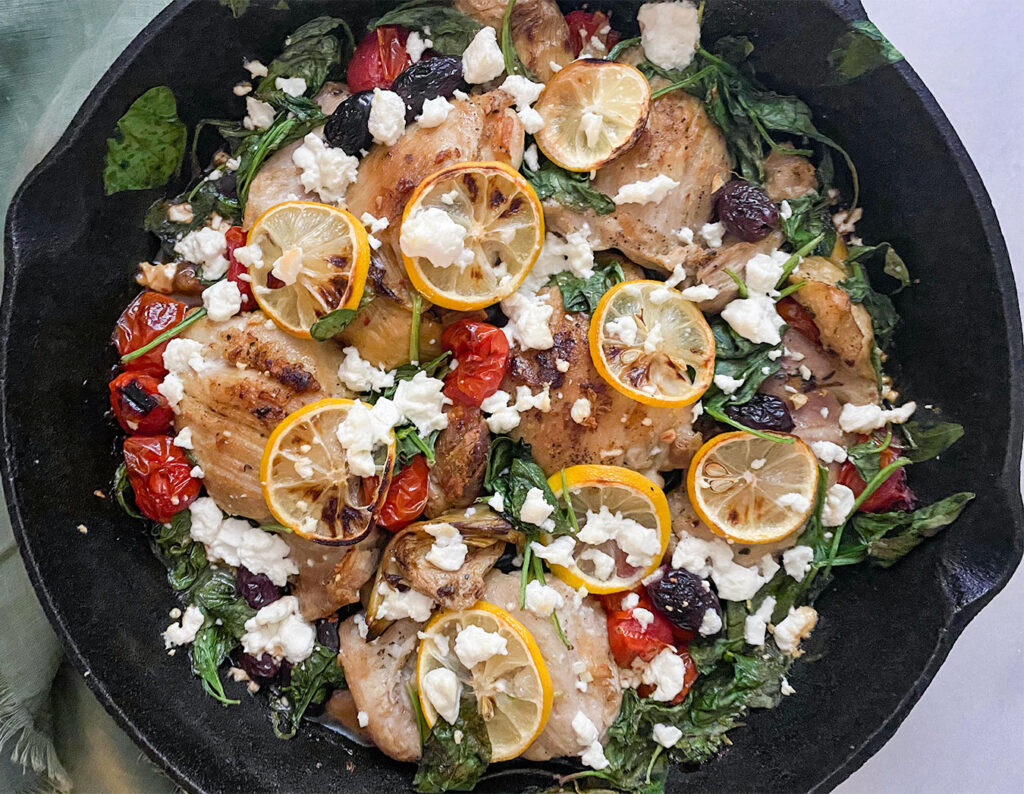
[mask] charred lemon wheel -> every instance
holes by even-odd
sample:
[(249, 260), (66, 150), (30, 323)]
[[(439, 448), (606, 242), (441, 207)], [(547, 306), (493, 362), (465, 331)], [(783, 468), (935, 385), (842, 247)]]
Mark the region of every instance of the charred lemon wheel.
[(553, 75), (534, 107), (545, 123), (535, 137), (536, 143), (548, 158), (566, 170), (584, 172), (596, 169), (630, 148), (646, 127), (651, 105), (651, 92), (647, 79), (633, 66), (612, 61), (583, 59), (572, 63)]
[(691, 462), (687, 478), (689, 498), (696, 512), (712, 531), (730, 540), (747, 544), (769, 543), (783, 539), (801, 528), (813, 510), (819, 473), (815, 457), (807, 444), (797, 437), (779, 433), (773, 434), (793, 441), (785, 444), (738, 431), (717, 435), (703, 445)]
[[(561, 471), (549, 478), (548, 483), (559, 502), (571, 505), (579, 530), (573, 552), (574, 564), (570, 566), (549, 563), (553, 573), (574, 589), (584, 587), (589, 593), (604, 594), (631, 589), (658, 567), (666, 550), (671, 531), (671, 520), (666, 498), (660, 487), (643, 475), (623, 467), (600, 465), (579, 465), (564, 469), (566, 495)], [(626, 518), (635, 522), (643, 528), (632, 527), (619, 538), (603, 539), (604, 530), (587, 529), (588, 514), (601, 516), (605, 507), (615, 523), (621, 525)], [(610, 576), (602, 576), (601, 567), (613, 564), (604, 558), (609, 556), (614, 564)], [(547, 545), (557, 539), (545, 534), (541, 536), (541, 543)], [(638, 564), (639, 558), (647, 559), (646, 563)]]
[(288, 201), (272, 207), (259, 217), (248, 233), (247, 246), (258, 246), (262, 259), (247, 268), (254, 297), (265, 313), (283, 330), (296, 336), (309, 338), (311, 326), (320, 318), (338, 309), (355, 309), (360, 302), (368, 273), (370, 249), (366, 232), (362, 224), (346, 211), (320, 203), (300, 201)]
[(619, 283), (604, 295), (592, 317), (589, 333), (590, 353), (600, 376), (619, 392), (639, 402), (652, 406), (681, 407), (697, 401), (710, 385), (714, 376), (715, 344), (711, 328), (696, 305), (682, 297), (680, 291), (665, 287), (661, 282), (644, 280)]
[[(534, 190), (522, 176), (508, 165), (498, 162), (467, 162), (448, 166), (423, 180), (408, 201), (402, 219), (401, 244), (403, 259), (408, 275), (416, 289), (432, 302), (446, 308), (458, 310), (477, 310), (500, 301), (517, 289), (537, 259), (544, 239), (544, 224), (542, 208)], [(433, 260), (419, 253), (424, 243), (431, 246), (443, 237), (457, 250), (456, 261), (444, 260), (439, 253)], [(457, 237), (465, 232), (460, 245)]]
[[(454, 673), (460, 688), (466, 687), (472, 691), (488, 731), (492, 753), (491, 762), (505, 761), (520, 756), (544, 729), (551, 711), (553, 692), (551, 678), (538, 645), (528, 630), (508, 612), (492, 604), (481, 601), (466, 610), (440, 612), (430, 621), (422, 634), (417, 657), (417, 686), (420, 704), (428, 725), (432, 726), (440, 717), (429, 696), (431, 682), (424, 679), (433, 671), (444, 669)], [(455, 648), (459, 632), (471, 625), (505, 639), (505, 654), (498, 653), (467, 668), (460, 660)]]
[(275, 429), (267, 441), (261, 461), (260, 476), (262, 491), (269, 509), (278, 522), (304, 538), (329, 545), (343, 545), (356, 542), (368, 532), (376, 510), (387, 492), (395, 457), (395, 441), (374, 451), (376, 476), (364, 479), (349, 472), (346, 453), (337, 436), (337, 428), (355, 404), (353, 400), (332, 398), (318, 401), (289, 414)]

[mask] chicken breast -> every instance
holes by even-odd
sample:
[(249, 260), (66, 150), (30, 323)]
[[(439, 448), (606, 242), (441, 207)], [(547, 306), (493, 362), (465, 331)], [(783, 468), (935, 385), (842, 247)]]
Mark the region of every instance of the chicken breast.
[[(558, 69), (551, 66), (564, 67), (575, 57), (565, 18), (554, 0), (518, 0), (513, 8), (510, 20), (510, 27), (514, 46), (517, 54), (525, 66), (543, 82), (547, 82)], [(472, 17), (484, 25), (493, 27), (500, 35), (507, 4), (504, 0), (455, 0), (454, 5), (456, 9)]]
[[(622, 689), (607, 637), (605, 614), (595, 598), (587, 597), (578, 606), (574, 600), (577, 593), (553, 576), (548, 582), (563, 598), (565, 606), (557, 611), (561, 627), (571, 647), (564, 645), (550, 620), (519, 609), (520, 579), (518, 575), (493, 571), (487, 576), (484, 600), (509, 611), (531, 634), (539, 647), (551, 677), (554, 695), (550, 717), (542, 733), (522, 755), (526, 759), (540, 761), (561, 756), (575, 756), (583, 749), (570, 723), (579, 711), (591, 719), (601, 736), (617, 716), (621, 703)], [(582, 681), (586, 684), (584, 692), (579, 685)]]
[(205, 364), (201, 373), (190, 370), (182, 375), (184, 390), (177, 419), (177, 429), (191, 428), (194, 455), (204, 472), (204, 484), (211, 497), (227, 513), (263, 521), (271, 519), (261, 492), (258, 474), (264, 446), (271, 431), (286, 415), (313, 401), (329, 396), (349, 396), (336, 375), (341, 357), (335, 345), (295, 338), (272, 325), (261, 311), (239, 315), (221, 324), (202, 319), (186, 330), (182, 336), (202, 343)]
[[(520, 414), (520, 425), (509, 434), (531, 444), (534, 458), (548, 476), (564, 467), (579, 464), (601, 464), (625, 466), (646, 474), (685, 467), (701, 444), (701, 436), (691, 428), (691, 407), (667, 408), (646, 406), (617, 392), (598, 374), (591, 359), (587, 336), (591, 317), (582, 313), (564, 313), (558, 288), (550, 288), (541, 292), (555, 308), (548, 323), (555, 343), (551, 350), (523, 350), (516, 346), (510, 351), (508, 369), (501, 388), (514, 395), (518, 386), (527, 386), (534, 394), (546, 386), (550, 389), (551, 411), (545, 412), (535, 409)], [(572, 406), (579, 399), (590, 401), (590, 415), (580, 424), (571, 419)], [(557, 368), (556, 360), (568, 361), (568, 368), (564, 373)]]
[[(772, 201), (779, 202), (783, 200), (795, 199), (817, 190), (818, 184), (814, 166), (808, 158), (798, 155), (786, 153), (774, 148), (764, 160), (765, 189)], [(782, 144), (783, 147), (790, 148), (787, 144)]]
[(292, 582), (292, 594), (298, 598), (300, 610), (304, 618), (309, 621), (330, 616), (341, 607), (358, 601), (360, 588), (375, 575), (385, 539), (383, 533), (375, 528), (359, 542), (350, 546), (329, 546), (313, 542), (294, 534), (281, 535), (291, 548), (291, 556), (299, 568), (299, 572)]
[(619, 204), (611, 214), (598, 215), (592, 210), (580, 213), (548, 200), (544, 206), (548, 229), (566, 234), (581, 229), (585, 222), (591, 228), (590, 241), (594, 250), (617, 249), (636, 263), (670, 272), (681, 262), (690, 272), (707, 258), (706, 250), (698, 244), (684, 244), (675, 233), (685, 226), (696, 232), (712, 218), (711, 196), (716, 186), (729, 178), (730, 162), (723, 134), (707, 115), (700, 100), (682, 91), (676, 91), (653, 101), (647, 126), (631, 149), (598, 170), (591, 186), (612, 198), (624, 185), (665, 175), (679, 183), (659, 202)]
[(369, 738), (382, 752), (399, 761), (417, 761), (421, 755), (420, 738), (407, 688), (414, 680), (418, 624), (407, 619), (396, 622), (376, 640), (369, 642), (361, 638), (354, 615), (339, 625), (339, 654), (345, 673), (347, 685), (357, 711), (365, 712), (369, 718), (365, 731)]
[(433, 518), (451, 509), (469, 507), (481, 493), (490, 445), (489, 432), (479, 408), (455, 404), (445, 409), (449, 425), (440, 432), (435, 444), (436, 464), (431, 468), (428, 478), (428, 501), (425, 511), (428, 518)]

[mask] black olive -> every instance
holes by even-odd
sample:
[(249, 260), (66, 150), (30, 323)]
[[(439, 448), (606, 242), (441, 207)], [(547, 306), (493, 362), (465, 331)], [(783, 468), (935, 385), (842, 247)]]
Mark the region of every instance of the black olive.
[(317, 641), (321, 644), (334, 651), (338, 651), (340, 646), (338, 631), (338, 621), (329, 619), (321, 619), (316, 621), (316, 631)]
[(373, 96), (371, 89), (354, 94), (341, 103), (327, 120), (324, 131), (324, 137), (330, 146), (341, 149), (350, 156), (358, 156), (361, 150), (368, 150), (372, 143), (372, 136), (368, 129), (368, 122)]
[(439, 56), (418, 62), (408, 67), (394, 80), (391, 90), (400, 95), (407, 106), (406, 122), (411, 123), (421, 113), (424, 101), (442, 96), (449, 99), (456, 90), (465, 90), (466, 84), (463, 78), (461, 58), (450, 56)]
[(757, 430), (768, 430), (782, 432), (790, 432), (794, 427), (794, 422), (784, 401), (776, 396), (759, 393), (755, 393), (749, 401), (743, 404), (726, 406), (725, 412), (729, 417), (749, 428)]
[(764, 190), (743, 180), (737, 179), (727, 183), (712, 195), (712, 201), (718, 219), (731, 234), (747, 242), (754, 242), (764, 239), (779, 225), (778, 209)]
[(251, 572), (245, 566), (238, 566), (236, 580), (238, 591), (250, 607), (257, 610), (281, 598), (279, 588), (264, 574)]
[(262, 683), (275, 677), (279, 673), (280, 665), (267, 653), (263, 653), (258, 659), (250, 654), (243, 654), (241, 661), (241, 666), (250, 679), (258, 683)]
[(698, 632), (708, 610), (714, 610), (721, 618), (722, 610), (718, 597), (708, 584), (695, 575), (683, 569), (668, 569), (659, 580), (648, 585), (647, 591), (655, 607), (671, 622), (678, 627), (687, 631)]

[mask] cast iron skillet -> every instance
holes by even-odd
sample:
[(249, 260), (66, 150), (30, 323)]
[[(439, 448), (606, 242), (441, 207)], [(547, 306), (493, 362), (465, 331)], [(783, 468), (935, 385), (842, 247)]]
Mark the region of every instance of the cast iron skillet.
[[(117, 315), (136, 292), (131, 276), (136, 262), (152, 255), (154, 244), (137, 224), (159, 190), (103, 197), (101, 176), (106, 139), (131, 101), (152, 85), (171, 85), (190, 129), (201, 117), (237, 117), (242, 111), (230, 88), (242, 75), (242, 56), (272, 57), (287, 31), (323, 12), (345, 17), (356, 27), (396, 3), (291, 0), (284, 12), (259, 1), (238, 21), (215, 0), (177, 0), (138, 36), (95, 88), (60, 141), (22, 185), (8, 214), (0, 360), (4, 487), (12, 521), (31, 579), (73, 662), (117, 721), (184, 788), (197, 792), (236, 791), (407, 790), (413, 769), (310, 724), (290, 743), (273, 738), (266, 705), (227, 683), (242, 705), (224, 709), (203, 693), (182, 653), (172, 658), (163, 653), (159, 635), (175, 602), (160, 565), (150, 553), (141, 526), (92, 493), (107, 487), (114, 464), (115, 431), (105, 419), (107, 374), (115, 359), (107, 340)], [(906, 63), (877, 70), (847, 85), (829, 85), (826, 56), (851, 20), (865, 18), (860, 4), (846, 0), (708, 0), (705, 41), (728, 32), (753, 36), (758, 67), (776, 88), (804, 96), (816, 110), (822, 128), (849, 148), (862, 176), (863, 238), (892, 241), (921, 281), (897, 300), (905, 323), (898, 338), (900, 391), (965, 424), (966, 436), (942, 461), (914, 467), (913, 485), (926, 503), (959, 489), (979, 494), (957, 525), (890, 570), (845, 570), (818, 604), (823, 618), (791, 680), (798, 693), (771, 712), (755, 712), (721, 758), (695, 771), (672, 773), (671, 791), (830, 790), (886, 742), (924, 690), (963, 628), (1006, 582), (1021, 557), (1023, 520), (1017, 479), (1021, 452), (1022, 342), (1013, 276), (993, 209), (971, 161), (931, 95)], [(501, 778), (493, 790), (506, 790), (539, 780)], [(617, 4), (616, 19), (635, 18), (635, 2)]]

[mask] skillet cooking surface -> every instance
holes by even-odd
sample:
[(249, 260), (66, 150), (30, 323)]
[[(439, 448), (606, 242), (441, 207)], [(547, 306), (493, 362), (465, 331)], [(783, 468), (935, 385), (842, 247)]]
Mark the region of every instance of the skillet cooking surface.
[[(115, 428), (105, 419), (107, 373), (116, 358), (107, 340), (116, 317), (136, 292), (130, 276), (136, 262), (151, 257), (156, 244), (138, 227), (145, 209), (162, 190), (103, 196), (101, 176), (106, 139), (131, 101), (153, 85), (171, 85), (189, 129), (202, 117), (237, 117), (243, 112), (230, 87), (243, 77), (242, 56), (271, 57), (287, 32), (314, 16), (329, 12), (357, 25), (398, 3), (290, 0), (287, 12), (259, 1), (238, 21), (215, 0), (178, 0), (140, 34), (97, 86), (60, 142), (23, 184), (8, 213), (0, 363), (4, 485), (11, 517), (32, 580), (74, 663), (112, 715), (179, 784), (193, 791), (407, 791), (413, 769), (312, 724), (289, 742), (274, 739), (266, 704), (244, 695), (242, 684), (225, 683), (242, 704), (226, 709), (204, 694), (182, 654), (168, 658), (159, 639), (175, 599), (139, 525), (92, 491), (107, 488), (115, 463)], [(689, 774), (672, 774), (668, 790), (825, 790), (847, 777), (889, 738), (928, 684), (964, 626), (1006, 581), (1022, 555), (1022, 511), (1017, 483), (1021, 440), (1021, 333), (1011, 268), (992, 208), (972, 163), (933, 99), (906, 63), (874, 71), (847, 85), (827, 86), (826, 57), (850, 20), (864, 18), (859, 5), (848, 0), (708, 0), (705, 41), (726, 33), (750, 34), (756, 46), (754, 61), (769, 85), (809, 101), (823, 130), (846, 146), (860, 170), (866, 215), (858, 230), (867, 241), (891, 240), (920, 281), (896, 300), (905, 322), (895, 344), (902, 366), (894, 372), (901, 391), (965, 425), (966, 435), (941, 461), (915, 467), (914, 486), (925, 503), (960, 489), (979, 495), (955, 526), (892, 569), (842, 570), (834, 587), (819, 602), (822, 621), (790, 678), (797, 692), (774, 711), (755, 711), (722, 757)], [(617, 17), (635, 17), (635, 3), (616, 3)], [(492, 790), (509, 790), (513, 778), (495, 780)]]

